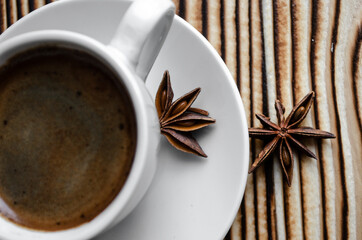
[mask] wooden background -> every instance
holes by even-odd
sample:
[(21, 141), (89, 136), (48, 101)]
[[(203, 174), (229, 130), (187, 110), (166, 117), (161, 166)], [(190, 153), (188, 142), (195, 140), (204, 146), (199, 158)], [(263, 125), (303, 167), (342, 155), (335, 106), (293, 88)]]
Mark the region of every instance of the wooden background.
[[(362, 222), (362, 81), (362, 0), (183, 0), (174, 0), (177, 7), (177, 14), (191, 24), (204, 35), (219, 53), (226, 63), (235, 80), (245, 107), (249, 126), (262, 127), (253, 114), (263, 113), (275, 121), (274, 100), (280, 98), (288, 114), (293, 105), (311, 90), (316, 92), (316, 101), (304, 123), (305, 125), (332, 132), (338, 137), (334, 140), (310, 141), (303, 142), (319, 157), (318, 161), (295, 153), (294, 173), (292, 186), (288, 187), (283, 178), (278, 158), (270, 159), (253, 174), (249, 175), (244, 197), (234, 223), (225, 239), (227, 240), (256, 239), (362, 239), (362, 230), (359, 226)], [(0, 0), (0, 33), (18, 19), (35, 9), (53, 1), (47, 0)], [(259, 141), (251, 141), (250, 162), (256, 157), (264, 144)]]

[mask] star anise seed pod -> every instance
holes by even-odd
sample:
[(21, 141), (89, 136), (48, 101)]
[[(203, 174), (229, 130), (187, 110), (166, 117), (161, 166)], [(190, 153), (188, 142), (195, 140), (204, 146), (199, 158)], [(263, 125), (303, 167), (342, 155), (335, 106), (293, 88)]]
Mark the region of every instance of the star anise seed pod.
[(265, 140), (272, 139), (262, 150), (251, 166), (249, 173), (253, 172), (266, 159), (279, 147), (279, 159), (288, 185), (291, 185), (293, 173), (293, 156), (291, 146), (289, 143), (292, 143), (295, 147), (308, 156), (317, 159), (314, 153), (309, 150), (306, 146), (301, 143), (298, 139), (303, 137), (324, 138), (335, 138), (334, 134), (324, 131), (307, 127), (298, 127), (305, 118), (313, 103), (315, 94), (312, 91), (303, 98), (292, 110), (286, 119), (284, 117), (285, 108), (279, 100), (276, 100), (275, 105), (276, 112), (277, 114), (278, 124), (271, 122), (270, 119), (262, 114), (256, 114), (256, 116), (265, 128), (249, 128), (249, 137), (252, 137)]
[(200, 129), (216, 122), (214, 118), (208, 117), (209, 113), (205, 110), (197, 108), (191, 108), (191, 106), (196, 99), (201, 90), (200, 88), (196, 88), (178, 99), (174, 102), (172, 102), (174, 94), (171, 85), (169, 72), (165, 71), (163, 78), (156, 95), (155, 103), (158, 114), (161, 130), (161, 132), (171, 144), (177, 149), (186, 152), (198, 155), (206, 158), (207, 156), (190, 132)]

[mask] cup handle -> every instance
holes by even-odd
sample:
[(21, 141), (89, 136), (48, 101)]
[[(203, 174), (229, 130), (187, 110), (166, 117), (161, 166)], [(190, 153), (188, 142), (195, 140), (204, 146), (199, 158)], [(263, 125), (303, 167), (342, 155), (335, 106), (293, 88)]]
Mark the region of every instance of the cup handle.
[(114, 36), (109, 45), (111, 48), (115, 48), (117, 50), (123, 55), (130, 66), (142, 80), (145, 80), (163, 44), (173, 20), (175, 12), (175, 6), (171, 0), (135, 0), (126, 12)]

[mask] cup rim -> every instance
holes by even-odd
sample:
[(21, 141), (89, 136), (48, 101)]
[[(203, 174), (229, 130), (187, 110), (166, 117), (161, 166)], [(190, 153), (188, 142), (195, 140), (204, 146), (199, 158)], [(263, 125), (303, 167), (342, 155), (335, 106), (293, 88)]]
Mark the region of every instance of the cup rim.
[(22, 34), (7, 40), (0, 44), (2, 51), (1, 55), (5, 55), (5, 60), (0, 62), (1, 65), (12, 56), (37, 46), (48, 44), (57, 44), (85, 51), (103, 62), (119, 77), (127, 91), (133, 105), (136, 121), (137, 136), (135, 152), (131, 169), (126, 181), (117, 195), (105, 209), (89, 222), (80, 225), (73, 228), (57, 231), (41, 231), (26, 228), (11, 222), (0, 215), (0, 238), (7, 239), (15, 238), (19, 240), (42, 239), (88, 239), (107, 229), (122, 211), (126, 205), (140, 180), (147, 158), (146, 154), (149, 143), (147, 143), (149, 132), (147, 125), (147, 111), (143, 94), (141, 92), (139, 85), (141, 81), (136, 75), (133, 69), (128, 66), (121, 53), (115, 53), (105, 45), (87, 36), (78, 33), (62, 30), (40, 30)]

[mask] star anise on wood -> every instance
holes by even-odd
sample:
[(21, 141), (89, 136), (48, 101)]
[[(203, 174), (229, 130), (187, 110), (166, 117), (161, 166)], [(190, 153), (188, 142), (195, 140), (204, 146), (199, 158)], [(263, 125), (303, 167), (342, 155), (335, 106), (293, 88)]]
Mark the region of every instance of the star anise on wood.
[(214, 118), (208, 117), (209, 113), (204, 110), (196, 108), (191, 108), (191, 106), (199, 94), (201, 90), (200, 88), (196, 88), (173, 102), (174, 93), (171, 86), (170, 75), (168, 71), (165, 71), (163, 78), (156, 95), (155, 102), (160, 124), (161, 132), (166, 138), (175, 148), (185, 152), (195, 154), (206, 158), (207, 156), (191, 133), (193, 131), (200, 129), (216, 122)]
[(276, 100), (275, 105), (276, 112), (277, 114), (278, 124), (271, 122), (269, 117), (267, 117), (262, 114), (256, 114), (256, 116), (262, 124), (264, 128), (249, 128), (249, 137), (265, 140), (270, 140), (260, 153), (251, 166), (249, 173), (253, 172), (256, 168), (262, 164), (264, 160), (268, 158), (278, 147), (279, 155), (279, 159), (288, 185), (291, 185), (293, 173), (293, 157), (291, 144), (308, 156), (317, 159), (316, 155), (312, 152), (304, 145), (299, 141), (299, 138), (309, 137), (318, 138), (336, 138), (333, 134), (328, 132), (308, 127), (298, 127), (305, 118), (313, 103), (314, 99), (314, 92), (310, 92), (294, 107), (286, 119), (284, 117), (285, 108), (279, 100)]

